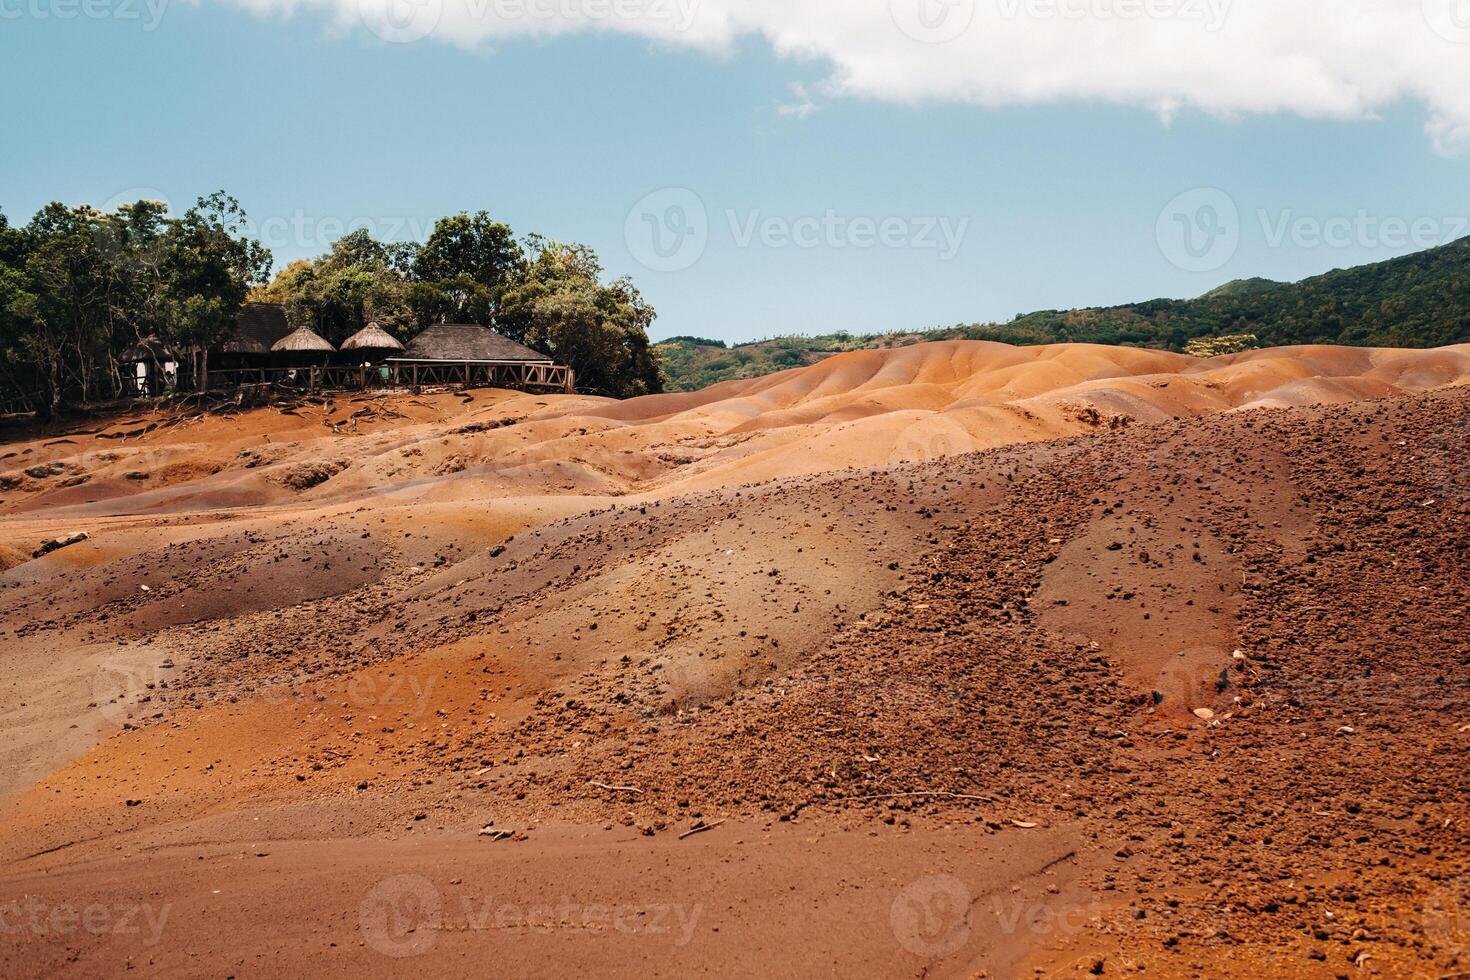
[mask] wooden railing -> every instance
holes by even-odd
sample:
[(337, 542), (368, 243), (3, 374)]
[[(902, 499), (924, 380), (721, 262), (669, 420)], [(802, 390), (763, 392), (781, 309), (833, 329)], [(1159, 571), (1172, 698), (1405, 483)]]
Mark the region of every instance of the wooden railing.
[(371, 366), (259, 367), (235, 369), (209, 370), (206, 387), (211, 389), (230, 388), (248, 384), (272, 383), (298, 386), (306, 390), (327, 389), (362, 389), (380, 387), (417, 387), (426, 385), (503, 387), (515, 389), (574, 392), (574, 372), (565, 365), (511, 361), (425, 361), (404, 359)]
[(22, 413), (29, 413), (35, 411), (42, 402), (45, 396), (44, 392), (37, 392), (30, 394), (24, 394), (16, 395), (4, 400), (0, 400), (0, 415)]

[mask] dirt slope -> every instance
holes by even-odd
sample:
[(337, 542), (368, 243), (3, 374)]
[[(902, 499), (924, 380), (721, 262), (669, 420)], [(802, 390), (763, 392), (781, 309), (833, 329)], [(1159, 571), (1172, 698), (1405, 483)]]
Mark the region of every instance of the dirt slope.
[[(4, 531), (17, 545), (82, 524), (93, 537), (0, 574), (5, 781), (0, 787), (0, 973), (197, 972), (472, 975), (488, 955), (517, 975), (592, 968), (610, 975), (749, 969), (992, 976), (1147, 972), (1148, 976), (1442, 976), (1469, 969), (1466, 739), (1470, 737), (1470, 410), (1465, 351), (1267, 351), (1203, 362), (1150, 351), (948, 344), (850, 356), (718, 391), (618, 403), (485, 392), (394, 401), (351, 434), (329, 433), (344, 405), (172, 424), (125, 439), (131, 466), (149, 453), (217, 471), (86, 498), (32, 475), (6, 493)], [(54, 926), (56, 909), (89, 904), (135, 912), (135, 931)], [(14, 445), (5, 452), (85, 470), (79, 434)], [(348, 464), (305, 490), (281, 481), (313, 460)]]

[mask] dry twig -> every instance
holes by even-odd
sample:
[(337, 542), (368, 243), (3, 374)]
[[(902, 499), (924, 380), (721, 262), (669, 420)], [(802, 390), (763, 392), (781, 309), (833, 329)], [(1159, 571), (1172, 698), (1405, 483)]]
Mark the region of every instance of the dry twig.
[(590, 785), (602, 789), (610, 791), (625, 791), (641, 794), (645, 791), (635, 786), (626, 786), (610, 785), (594, 781), (590, 781)]
[(722, 819), (709, 823), (700, 823), (677, 836), (681, 840), (702, 832), (710, 830), (724, 823), (726, 819)]

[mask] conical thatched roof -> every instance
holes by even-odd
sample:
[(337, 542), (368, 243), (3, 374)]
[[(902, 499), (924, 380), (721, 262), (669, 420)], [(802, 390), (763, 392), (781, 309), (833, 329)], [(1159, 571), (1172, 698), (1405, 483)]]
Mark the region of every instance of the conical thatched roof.
[(366, 326), (343, 342), (340, 349), (344, 351), (362, 350), (383, 351), (389, 350), (400, 351), (404, 349), (404, 345), (374, 322), (370, 322)]
[(330, 343), (308, 328), (303, 326), (295, 330), (272, 345), (271, 352), (331, 352), (335, 350)]

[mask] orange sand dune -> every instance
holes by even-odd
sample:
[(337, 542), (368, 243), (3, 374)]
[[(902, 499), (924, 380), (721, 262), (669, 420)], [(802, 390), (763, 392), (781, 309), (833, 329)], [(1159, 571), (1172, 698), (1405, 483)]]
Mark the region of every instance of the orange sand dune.
[[(361, 404), (386, 404), (382, 398), (347, 396), (287, 413), (270, 408), (147, 430), (148, 417), (6, 447), (0, 457), (0, 512), (9, 512), (6, 564), (22, 559), (44, 532), (123, 516), (214, 515), (233, 509), (351, 508), (364, 502), (494, 500), (510, 497), (664, 495), (832, 470), (937, 458), (1022, 441), (1245, 408), (1328, 404), (1401, 395), (1470, 381), (1470, 344), (1425, 351), (1293, 346), (1207, 359), (1151, 350), (1070, 344), (1022, 348), (991, 342), (957, 341), (841, 354), (811, 366), (698, 391), (627, 400), (482, 391), (467, 399), (453, 394), (389, 397), (392, 413), (354, 419)], [(42, 511), (47, 515), (34, 523), (23, 516)]]
[[(235, 413), (145, 412), (0, 445), (0, 976), (265, 973), (471, 975), (493, 961), (514, 974), (708, 972), (712, 963), (807, 973), (1214, 976), (1456, 975), (1465, 961), (1453, 914), (1465, 876), (1465, 638), (1466, 400), (1470, 378), (1470, 346), (1420, 351), (1295, 347), (1210, 359), (1124, 348), (956, 342), (852, 353), (778, 375), (631, 401), (507, 392), (351, 394)], [(676, 959), (568, 913), (532, 911), (548, 896), (597, 894), (636, 906), (677, 896), (707, 924)], [(16, 917), (83, 904), (155, 913), (158, 935), (80, 936)], [(527, 906), (491, 931), (483, 911), (490, 900)], [(76, 530), (87, 538), (32, 559), (42, 541)]]

